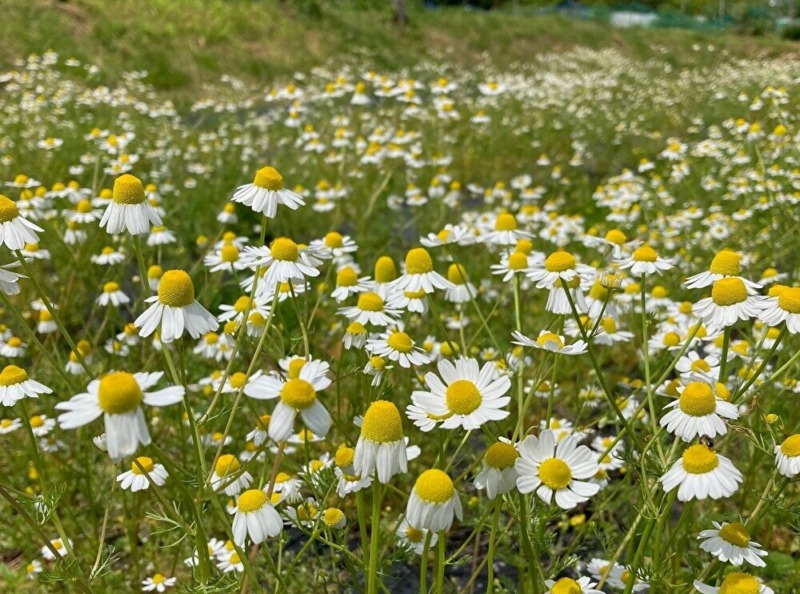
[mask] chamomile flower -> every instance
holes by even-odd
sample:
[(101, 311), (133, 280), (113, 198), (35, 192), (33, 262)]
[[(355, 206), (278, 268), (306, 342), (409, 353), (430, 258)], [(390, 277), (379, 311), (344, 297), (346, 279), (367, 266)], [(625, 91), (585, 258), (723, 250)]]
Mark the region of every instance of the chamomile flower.
[(500, 264), (491, 265), (492, 274), (497, 275), (503, 275), (502, 282), (506, 283), (516, 276), (526, 276), (532, 266), (538, 263), (529, 256), (530, 255), (518, 250), (511, 252), (507, 252), (502, 255)]
[(6, 365), (0, 373), (0, 405), (7, 407), (13, 406), (17, 402), (25, 397), (32, 398), (38, 398), (38, 394), (51, 394), (52, 390), (48, 387), (30, 378), (26, 370), (15, 365)]
[(184, 330), (194, 339), (218, 328), (219, 324), (214, 316), (199, 304), (195, 298), (195, 290), (191, 277), (183, 270), (171, 270), (164, 273), (159, 284), (157, 295), (145, 300), (152, 305), (133, 322), (140, 330), (140, 336), (147, 337), (158, 329), (161, 342), (167, 343), (182, 337)]
[[(410, 524), (406, 518), (403, 518), (396, 532), (396, 534), (401, 544), (410, 548), (415, 554), (420, 555), (424, 552), (425, 544), (428, 534), (428, 530), (416, 528)], [(438, 543), (438, 534), (434, 532), (431, 536), (429, 547), (432, 548)]]
[(0, 266), (0, 291), (7, 295), (19, 295), (20, 289), (18, 282), (20, 278), (26, 278), (25, 276), (6, 269), (6, 267)]
[(727, 575), (723, 580), (720, 587), (711, 586), (704, 584), (698, 580), (694, 580), (694, 586), (696, 590), (702, 594), (774, 594), (774, 590), (761, 583), (753, 576), (745, 573), (735, 572)]
[(586, 446), (578, 446), (578, 436), (571, 435), (557, 442), (555, 433), (551, 430), (543, 430), (539, 437), (530, 435), (523, 440), (518, 447), (520, 457), (516, 459), (515, 466), (518, 474), (517, 486), (521, 493), (535, 492), (541, 500), (548, 504), (554, 503), (563, 509), (571, 509), (586, 501), (599, 491), (599, 485), (587, 481), (597, 473), (599, 467), (595, 454)]
[(496, 366), (491, 362), (486, 362), (480, 370), (477, 360), (461, 358), (454, 363), (442, 358), (437, 365), (441, 378), (432, 372), (426, 373), (425, 380), (428, 387), (427, 391), (413, 391), (412, 401), (432, 416), (443, 418), (442, 429), (455, 429), (461, 427), (468, 430), (476, 429), (487, 422), (502, 420), (511, 413), (503, 409), (510, 401), (510, 397), (505, 396), (511, 386), (510, 379), (506, 376), (496, 377)]
[(43, 229), (32, 223), (24, 217), (20, 215), (18, 204), (6, 196), (0, 195), (0, 245), (4, 245), (9, 249), (14, 251), (23, 249), (26, 244), (37, 244), (39, 239), (36, 233), (42, 233)]
[(234, 496), (251, 485), (252, 481), (252, 477), (249, 472), (245, 471), (240, 472), (240, 464), (238, 460), (235, 456), (228, 454), (222, 454), (218, 459), (215, 465), (212, 475), (211, 484), (212, 488), (216, 491), (222, 490), (227, 496)]
[(711, 285), (715, 282), (727, 277), (732, 277), (739, 278), (747, 287), (751, 293), (762, 286), (740, 276), (741, 270), (741, 255), (729, 249), (724, 249), (715, 255), (709, 267), (709, 270), (692, 276), (686, 279), (684, 286), (688, 289), (703, 288)]
[(129, 303), (131, 299), (123, 292), (122, 292), (118, 283), (113, 281), (110, 281), (103, 284), (103, 291), (97, 298), (97, 304), (103, 307), (113, 307), (117, 308), (121, 305)]
[(685, 386), (680, 394), (679, 398), (666, 405), (665, 409), (671, 409), (660, 419), (660, 425), (670, 433), (688, 442), (705, 435), (712, 438), (718, 435), (725, 435), (727, 431), (726, 419), (738, 419), (739, 415), (737, 406), (716, 396), (712, 388), (707, 382), (692, 381)]
[(631, 256), (627, 258), (623, 258), (613, 261), (622, 270), (630, 269), (631, 274), (635, 276), (641, 276), (649, 274), (659, 274), (674, 267), (672, 260), (661, 258), (651, 246), (644, 245), (634, 250)]
[(398, 309), (394, 309), (391, 304), (387, 304), (384, 298), (379, 292), (368, 291), (359, 293), (357, 305), (350, 307), (346, 307), (339, 309), (339, 313), (347, 318), (352, 322), (360, 323), (361, 325), (370, 324), (377, 326), (388, 326), (394, 323), (400, 312)]
[(709, 497), (716, 499), (732, 495), (737, 489), (739, 484), (743, 479), (742, 475), (735, 467), (729, 459), (719, 455), (712, 449), (703, 444), (696, 444), (687, 448), (680, 459), (659, 479), (665, 492), (669, 492), (677, 487), (679, 488), (677, 497), (679, 501), (701, 500)]
[(737, 277), (727, 277), (713, 282), (711, 296), (700, 300), (693, 307), (694, 313), (700, 317), (706, 325), (718, 328), (732, 326), (740, 320), (746, 320), (760, 314), (759, 302), (756, 297), (750, 295), (748, 289), (743, 280)]
[(100, 227), (105, 228), (108, 233), (116, 235), (126, 231), (133, 235), (141, 235), (149, 232), (151, 226), (162, 226), (161, 218), (150, 202), (146, 200), (144, 188), (140, 179), (130, 174), (124, 174), (115, 179), (112, 198), (109, 202), (100, 222)]
[(3, 342), (0, 342), (0, 355), (9, 358), (20, 358), (24, 356), (28, 345), (22, 341), (18, 336), (11, 336)]
[(253, 545), (263, 542), (268, 538), (276, 537), (283, 530), (283, 522), (278, 513), (272, 506), (268, 500), (267, 493), (259, 489), (250, 489), (242, 493), (238, 499), (232, 529), (234, 542), (240, 547), (245, 545), (248, 534)]
[(611, 229), (603, 237), (588, 235), (584, 236), (583, 243), (588, 247), (605, 247), (610, 248), (610, 254), (613, 259), (618, 260), (622, 259), (626, 253), (633, 249), (637, 248), (641, 243), (640, 241), (629, 241), (625, 233), (618, 229)]
[(148, 577), (142, 581), (142, 592), (150, 592), (155, 591), (161, 593), (165, 592), (166, 588), (174, 586), (177, 581), (177, 577), (165, 577), (162, 573), (157, 573), (150, 577)]
[[(52, 546), (58, 553), (59, 557), (65, 557), (67, 554), (67, 548), (61, 538), (50, 540)], [(55, 560), (56, 558), (50, 547), (44, 546), (41, 549), (41, 553), (44, 559), (51, 561)], [(68, 541), (69, 547), (72, 548), (73, 542), (70, 538)]]
[(785, 439), (780, 445), (776, 445), (774, 449), (776, 456), (776, 465), (779, 473), (788, 478), (793, 478), (800, 474), (800, 434), (794, 434)]
[(120, 488), (124, 490), (129, 490), (135, 492), (148, 489), (150, 486), (150, 481), (157, 486), (163, 486), (168, 478), (168, 474), (165, 468), (162, 464), (155, 463), (150, 457), (140, 456), (131, 465), (131, 469), (118, 475), (116, 480), (120, 483)]
[(568, 252), (564, 251), (557, 251), (550, 254), (542, 264), (532, 266), (527, 273), (528, 278), (535, 283), (537, 288), (551, 288), (559, 279), (568, 283), (577, 277), (588, 279), (593, 276), (596, 272), (594, 268), (577, 262), (575, 256)]
[(541, 349), (560, 354), (569, 355), (577, 355), (587, 352), (587, 343), (580, 339), (571, 344), (564, 344), (564, 338), (547, 330), (542, 330), (536, 340), (531, 339), (516, 331), (512, 332), (513, 343), (519, 345)]
[(465, 269), (462, 265), (453, 263), (448, 269), (448, 279), (455, 287), (445, 290), (445, 298), (448, 302), (459, 304), (469, 302), (477, 297), (477, 291), (475, 287), (469, 280)]
[(313, 266), (318, 260), (314, 258), (310, 259), (301, 254), (299, 246), (291, 239), (287, 237), (278, 237), (271, 244), (269, 248), (264, 247), (258, 248), (249, 246), (244, 250), (251, 268), (268, 267), (261, 280), (266, 286), (271, 287), (273, 292), (276, 284), (289, 282), (293, 280), (304, 281), (306, 277), (315, 277), (319, 275), (319, 270)]
[(780, 287), (776, 296), (771, 292), (769, 297), (763, 298), (759, 306), (761, 311), (758, 314), (758, 319), (770, 326), (778, 326), (782, 323), (786, 323), (786, 330), (792, 334), (800, 334), (800, 287)]
[(363, 476), (357, 473), (353, 467), (355, 455), (355, 449), (342, 445), (337, 450), (334, 459), (336, 466), (334, 470), (336, 476), (338, 480), (337, 487), (337, 494), (342, 498), (348, 494), (357, 492), (370, 487), (374, 476), (371, 474)]
[(421, 473), (415, 483), (406, 508), (406, 518), (409, 524), (422, 530), (427, 530), (435, 533), (449, 530), (455, 518), (462, 519), (462, 506), (457, 492), (451, 479), (444, 471), (437, 469), (429, 469)]
[(438, 273), (434, 271), (431, 256), (425, 248), (415, 248), (408, 251), (405, 260), (405, 273), (391, 283), (392, 289), (399, 291), (408, 291), (412, 292), (423, 291), (427, 294), (433, 293), (435, 289), (445, 290), (454, 288), (453, 284)]
[(380, 335), (380, 337), (375, 339), (368, 339), (366, 342), (366, 349), (374, 356), (376, 355), (395, 362), (399, 363), (401, 367), (406, 368), (419, 366), (427, 364), (430, 360), (423, 350), (415, 346), (414, 342), (408, 334), (403, 331), (395, 330)]
[(46, 415), (34, 415), (30, 417), (30, 423), (33, 435), (37, 437), (46, 437), (54, 428), (56, 423), (55, 420), (50, 418)]
[(602, 591), (594, 588), (596, 583), (591, 581), (589, 577), (581, 577), (577, 580), (568, 577), (564, 577), (557, 580), (546, 580), (545, 585), (549, 590), (544, 594), (603, 594)]
[(58, 416), (58, 421), (62, 429), (73, 429), (87, 424), (104, 415), (107, 450), (110, 456), (115, 461), (133, 454), (136, 450), (139, 444), (148, 445), (151, 439), (141, 406), (142, 403), (152, 406), (165, 406), (177, 403), (183, 399), (184, 391), (183, 386), (173, 386), (157, 391), (148, 391), (163, 377), (163, 372), (133, 374), (123, 371), (115, 371), (89, 383), (87, 392), (73, 396), (70, 400), (57, 403), (56, 409), (67, 411)]
[(482, 469), (474, 479), (476, 489), (485, 489), (487, 496), (491, 499), (509, 492), (516, 487), (517, 475), (515, 463), (519, 457), (519, 453), (513, 445), (505, 441), (497, 441), (488, 448), (484, 455)]
[(376, 472), (379, 483), (386, 484), (396, 474), (405, 473), (407, 469), (406, 445), (403, 434), (401, 414), (392, 402), (380, 400), (371, 403), (364, 416), (361, 428), (361, 433), (355, 449), (353, 465), (356, 474), (363, 476), (369, 476)]
[(299, 194), (284, 188), (282, 175), (274, 168), (270, 166), (266, 166), (257, 171), (252, 183), (240, 186), (233, 195), (232, 201), (244, 204), (269, 218), (275, 218), (279, 204), (295, 210), (306, 203)]
[(352, 322), (347, 327), (343, 339), (344, 349), (362, 349), (366, 344), (368, 335), (366, 329), (362, 323), (358, 322)]
[(745, 526), (738, 522), (720, 524), (713, 521), (714, 529), (708, 529), (700, 532), (698, 539), (703, 541), (700, 545), (701, 549), (710, 553), (724, 563), (730, 563), (735, 566), (739, 566), (746, 562), (756, 567), (764, 567), (767, 563), (761, 558), (767, 556), (768, 552), (762, 549), (761, 545), (751, 540), (750, 535)]

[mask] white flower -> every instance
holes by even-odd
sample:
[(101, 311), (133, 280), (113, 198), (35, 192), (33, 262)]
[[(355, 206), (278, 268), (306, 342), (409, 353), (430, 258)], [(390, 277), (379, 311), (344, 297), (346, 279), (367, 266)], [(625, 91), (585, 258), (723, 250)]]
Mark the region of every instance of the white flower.
[(422, 530), (428, 530), (435, 533), (449, 530), (455, 517), (460, 520), (462, 516), (462, 508), (460, 500), (451, 479), (444, 471), (437, 469), (429, 469), (420, 474), (416, 481), (408, 501), (406, 512), (406, 518), (410, 525)]
[(671, 261), (660, 257), (653, 248), (647, 245), (635, 249), (630, 257), (615, 260), (614, 262), (621, 270), (630, 269), (631, 274), (635, 276), (640, 276), (659, 273), (669, 270), (674, 266)]
[(547, 594), (603, 594), (603, 591), (593, 588), (597, 584), (591, 581), (589, 577), (582, 577), (577, 580), (565, 577), (556, 581), (552, 580), (546, 580), (545, 584), (548, 589)]
[(562, 337), (546, 330), (542, 330), (536, 340), (533, 340), (516, 331), (512, 332), (513, 343), (524, 346), (547, 350), (556, 353), (567, 355), (578, 355), (587, 352), (587, 343), (580, 339), (569, 345), (565, 345)]
[(725, 435), (727, 431), (727, 426), (724, 419), (737, 419), (739, 415), (738, 409), (735, 405), (717, 397), (710, 385), (704, 382), (693, 381), (687, 384), (678, 398), (666, 405), (665, 409), (671, 409), (660, 419), (660, 425), (670, 433), (678, 436), (688, 442), (705, 435), (712, 438), (718, 435)]
[(48, 387), (30, 378), (25, 370), (15, 365), (7, 365), (0, 374), (0, 405), (7, 407), (13, 406), (17, 402), (25, 397), (34, 398), (38, 398), (38, 394), (51, 394), (52, 390)]
[(699, 300), (693, 307), (694, 313), (700, 317), (706, 325), (718, 328), (731, 326), (740, 320), (745, 320), (760, 315), (759, 302), (756, 297), (751, 296), (744, 282), (739, 277), (726, 277), (713, 283), (711, 297)]
[(679, 501), (688, 501), (694, 499), (702, 500), (708, 498), (717, 499), (730, 496), (737, 490), (739, 484), (743, 479), (742, 475), (728, 459), (719, 455), (704, 444), (696, 444), (687, 448), (680, 459), (660, 478), (664, 491), (668, 492), (679, 486), (677, 497)]
[(125, 231), (133, 235), (147, 234), (152, 226), (162, 226), (161, 218), (156, 210), (146, 199), (143, 185), (140, 179), (130, 174), (124, 174), (115, 179), (112, 198), (109, 202), (100, 222), (100, 227), (105, 229), (109, 234), (119, 234)]
[(235, 456), (228, 454), (224, 454), (219, 457), (212, 473), (211, 486), (216, 491), (223, 490), (225, 494), (230, 496), (237, 495), (252, 484), (252, 477), (248, 471), (240, 471), (240, 464)]
[(305, 203), (301, 196), (283, 187), (283, 178), (275, 168), (268, 166), (260, 169), (256, 172), (253, 183), (240, 186), (234, 194), (232, 201), (241, 203), (252, 208), (256, 212), (262, 213), (269, 218), (275, 218), (278, 205), (284, 205), (294, 211)]
[(776, 465), (780, 474), (788, 478), (793, 478), (800, 473), (800, 434), (795, 434), (790, 436), (780, 445), (776, 445), (774, 449), (776, 456)]
[(395, 319), (399, 316), (400, 311), (392, 307), (393, 304), (387, 304), (384, 296), (379, 292), (368, 291), (360, 293), (356, 306), (340, 308), (337, 312), (352, 321), (363, 325), (368, 324), (385, 327), (395, 323)]
[(160, 593), (165, 592), (166, 588), (174, 586), (178, 579), (174, 577), (166, 578), (163, 574), (157, 573), (151, 577), (148, 577), (142, 581), (142, 591), (147, 592), (156, 591)]
[(26, 244), (38, 244), (39, 240), (36, 232), (43, 232), (43, 229), (32, 223), (20, 215), (17, 203), (5, 196), (0, 195), (0, 245), (4, 245), (11, 250), (22, 250)]
[(787, 331), (793, 334), (800, 334), (800, 287), (781, 287), (776, 296), (763, 298), (760, 304), (760, 311), (757, 317), (763, 322), (773, 327), (785, 322)]
[(430, 360), (423, 350), (415, 346), (415, 344), (408, 334), (402, 331), (391, 331), (380, 335), (378, 339), (368, 339), (366, 343), (366, 347), (370, 354), (379, 356), (399, 363), (401, 367), (408, 368), (414, 366), (419, 366), (427, 364)]
[(315, 277), (319, 275), (319, 270), (315, 267), (322, 262), (306, 250), (302, 253), (294, 241), (286, 237), (278, 237), (271, 244), (269, 248), (265, 247), (256, 248), (249, 245), (245, 250), (245, 256), (250, 267), (254, 269), (266, 266), (266, 270), (258, 285), (266, 288), (260, 292), (264, 294), (273, 293), (277, 283), (285, 283), (295, 280), (304, 281), (306, 277)]
[(239, 497), (232, 526), (233, 540), (239, 547), (244, 546), (248, 534), (253, 544), (264, 542), (267, 538), (276, 537), (283, 529), (283, 523), (278, 513), (269, 502), (265, 491), (258, 489), (253, 489), (243, 492)]
[(515, 488), (518, 475), (514, 464), (519, 457), (519, 453), (515, 447), (501, 438), (501, 441), (496, 442), (489, 447), (484, 455), (482, 469), (474, 479), (476, 489), (485, 489), (488, 497), (492, 499), (499, 495), (507, 493)]
[(527, 274), (528, 278), (536, 283), (536, 288), (551, 288), (559, 279), (568, 283), (577, 277), (588, 280), (596, 273), (595, 269), (589, 266), (578, 263), (575, 257), (567, 251), (556, 251), (547, 256), (544, 262), (531, 267)]
[[(396, 534), (400, 540), (401, 544), (408, 546), (415, 554), (420, 555), (424, 552), (425, 544), (429, 530), (420, 529), (413, 527), (405, 517), (396, 531)], [(430, 551), (438, 542), (438, 534), (432, 532), (429, 547)]]
[(720, 587), (711, 586), (704, 584), (698, 580), (694, 580), (694, 587), (702, 594), (751, 594), (774, 594), (773, 590), (765, 585), (760, 583), (758, 579), (746, 573), (735, 572), (729, 574), (724, 578)]
[(762, 549), (760, 544), (750, 540), (750, 534), (742, 524), (737, 522), (720, 524), (712, 521), (715, 529), (702, 530), (697, 538), (704, 541), (699, 545), (701, 549), (710, 553), (724, 563), (730, 562), (732, 565), (739, 566), (746, 562), (756, 567), (763, 567), (767, 565), (761, 557), (767, 556), (768, 552)]
[(142, 456), (137, 458), (131, 465), (131, 469), (117, 476), (117, 481), (121, 483), (120, 486), (123, 490), (130, 490), (134, 492), (148, 489), (150, 485), (150, 479), (157, 486), (163, 486), (168, 476), (166, 469), (162, 464), (155, 464), (151, 458)]
[(130, 303), (130, 298), (125, 293), (121, 291), (118, 283), (110, 281), (103, 284), (103, 291), (97, 298), (97, 304), (104, 307), (112, 306), (115, 307), (119, 307), (120, 305)]
[(370, 476), (376, 472), (380, 483), (386, 484), (394, 475), (407, 472), (407, 461), (406, 444), (403, 433), (401, 416), (396, 406), (391, 402), (383, 400), (379, 400), (371, 403), (364, 416), (361, 428), (361, 433), (354, 452), (353, 466), (356, 474), (362, 476)]
[(435, 289), (445, 290), (455, 288), (452, 283), (433, 270), (433, 263), (430, 255), (425, 248), (415, 248), (408, 251), (405, 261), (405, 273), (391, 283), (390, 286), (393, 290), (411, 292), (423, 291), (427, 294), (433, 293)]

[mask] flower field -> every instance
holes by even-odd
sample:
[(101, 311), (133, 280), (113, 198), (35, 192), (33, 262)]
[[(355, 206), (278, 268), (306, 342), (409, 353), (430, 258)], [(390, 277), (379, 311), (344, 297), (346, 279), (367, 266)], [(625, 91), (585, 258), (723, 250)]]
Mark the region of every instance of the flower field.
[(366, 62), (314, 68), (259, 85), (227, 75), (192, 99), (175, 101), (148, 85), (145, 72), (121, 73), (110, 85), (93, 64), (51, 52), (29, 57), (0, 75), (0, 472), (0, 587), (6, 592), (433, 592), (782, 594), (800, 591), (800, 239), (800, 129), (795, 107), (800, 63), (789, 58), (739, 59), (705, 41), (690, 50), (704, 58), (695, 66), (674, 67), (667, 58), (634, 59), (612, 49), (541, 54), (505, 68), (422, 62), (407, 70), (374, 70)]

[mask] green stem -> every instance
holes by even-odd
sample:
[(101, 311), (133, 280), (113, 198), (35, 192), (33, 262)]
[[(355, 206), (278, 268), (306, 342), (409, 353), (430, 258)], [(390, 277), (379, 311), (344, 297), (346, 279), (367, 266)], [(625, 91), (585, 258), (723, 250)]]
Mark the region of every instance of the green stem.
[(442, 594), (444, 586), (445, 560), (446, 554), (446, 535), (445, 531), (440, 531), (438, 537), (437, 572), (436, 594)]
[(372, 507), (372, 517), (370, 539), (369, 570), (367, 576), (368, 589), (367, 590), (368, 594), (375, 594), (377, 590), (378, 581), (377, 577), (379, 556), (378, 552), (380, 537), (380, 509), (382, 504), (383, 494), (380, 483), (375, 480)]
[(486, 594), (492, 594), (494, 582), (494, 567), (495, 545), (496, 538), (499, 520), (502, 504), (502, 496), (496, 496), (494, 503), (494, 510), (488, 546), (487, 561), (487, 587)]
[(427, 581), (427, 568), (431, 542), (432, 538), (432, 533), (429, 531), (427, 532), (422, 554), (420, 560), (420, 574), (419, 578), (420, 586), (420, 594), (428, 594)]

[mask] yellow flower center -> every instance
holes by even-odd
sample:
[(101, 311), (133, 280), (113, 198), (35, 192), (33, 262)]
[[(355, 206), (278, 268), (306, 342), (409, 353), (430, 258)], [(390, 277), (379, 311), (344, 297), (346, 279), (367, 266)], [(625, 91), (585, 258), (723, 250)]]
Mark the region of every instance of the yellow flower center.
[(165, 272), (161, 278), (158, 288), (158, 297), (160, 302), (164, 305), (174, 307), (184, 307), (189, 305), (194, 301), (195, 293), (194, 286), (191, 277), (184, 270), (170, 270)]
[(22, 341), (19, 337), (13, 336), (9, 338), (7, 342), (8, 346), (15, 347), (13, 348), (21, 347), (22, 343)]
[(239, 259), (239, 249), (234, 245), (229, 244), (222, 247), (220, 254), (222, 261), (228, 263), (237, 262)]
[(627, 240), (626, 236), (621, 230), (615, 229), (611, 229), (605, 236), (606, 241), (616, 245), (620, 245), (624, 244)]
[(145, 194), (143, 185), (140, 179), (130, 174), (124, 174), (115, 179), (112, 194), (113, 199), (117, 204), (130, 205), (141, 204), (145, 199)]
[[(240, 556), (235, 552), (230, 555), (229, 559), (229, 563), (232, 565), (237, 565), (241, 563)], [(240, 510), (241, 508), (241, 497), (240, 499)]]
[(469, 414), (478, 409), (482, 401), (482, 396), (476, 385), (470, 381), (466, 380), (457, 380), (448, 386), (446, 392), (446, 402), (449, 409), (456, 414)]
[(332, 249), (339, 248), (343, 247), (343, 236), (337, 232), (333, 231), (326, 234), (324, 238), (324, 242), (327, 247)]
[(91, 203), (88, 199), (83, 199), (77, 204), (76, 209), (78, 213), (84, 214), (89, 213), (92, 209)]
[(726, 576), (721, 585), (718, 594), (758, 594), (760, 590), (759, 582), (751, 575), (736, 572)]
[(141, 404), (143, 397), (140, 386), (133, 375), (122, 371), (108, 373), (100, 381), (98, 389), (98, 400), (100, 408), (107, 414), (121, 414), (133, 411)]
[(576, 258), (571, 254), (565, 251), (557, 251), (548, 256), (545, 262), (545, 269), (549, 272), (563, 272), (569, 270), (574, 269), (576, 265)]
[(347, 326), (346, 332), (349, 334), (366, 334), (366, 330), (362, 323), (354, 322)]
[(421, 530), (413, 527), (409, 525), (406, 529), (406, 539), (410, 542), (415, 543), (421, 543), (425, 537), (425, 533)]
[(519, 455), (518, 451), (510, 444), (503, 442), (496, 442), (489, 447), (486, 452), (484, 458), (485, 463), (490, 467), (498, 470), (502, 470), (513, 466)]
[(715, 469), (718, 465), (719, 461), (715, 452), (703, 444), (697, 444), (687, 448), (682, 457), (684, 469), (691, 474), (705, 474)]
[(508, 259), (508, 268), (511, 270), (522, 270), (528, 268), (528, 256), (524, 253), (520, 251), (516, 251), (510, 255)]
[(143, 474), (143, 471), (148, 474), (152, 472), (154, 468), (154, 464), (152, 458), (144, 456), (136, 458), (136, 462), (132, 462), (131, 470), (134, 474), (141, 475)]
[(791, 314), (800, 314), (800, 287), (787, 287), (778, 295), (778, 306)]
[(251, 489), (243, 492), (240, 496), (238, 502), (238, 510), (242, 513), (250, 513), (259, 510), (267, 504), (267, 496), (265, 492), (259, 489)]
[(328, 508), (323, 515), (323, 521), (328, 527), (333, 527), (339, 524), (344, 518), (344, 513), (340, 509), (336, 508)]
[(683, 391), (679, 399), (679, 404), (681, 411), (691, 416), (700, 417), (708, 415), (716, 411), (716, 400), (711, 387), (707, 384), (702, 382), (690, 382)]
[(352, 287), (357, 285), (358, 281), (358, 276), (356, 272), (352, 267), (347, 266), (338, 271), (336, 280), (337, 286), (342, 287)]
[(729, 543), (739, 547), (748, 547), (750, 540), (750, 535), (744, 526), (741, 523), (735, 522), (724, 525), (719, 532), (719, 536)]
[(405, 262), (406, 266), (406, 272), (409, 274), (425, 274), (433, 271), (433, 264), (430, 255), (426, 249), (422, 248), (415, 248), (410, 250), (407, 254)]
[(254, 178), (254, 185), (272, 191), (277, 191), (283, 189), (283, 179), (279, 172), (274, 167), (268, 166), (258, 170)]
[(106, 293), (112, 293), (118, 291), (119, 291), (119, 284), (115, 282), (111, 281), (112, 282), (108, 282), (103, 285), (103, 291)]
[(240, 372), (236, 372), (230, 377), (229, 381), (231, 386), (237, 390), (241, 388), (245, 385), (247, 377), (245, 373)]
[(613, 334), (617, 332), (617, 325), (615, 321), (612, 317), (608, 316), (602, 320), (601, 325), (604, 330), (609, 334)]
[(153, 583), (156, 584), (160, 584), (164, 583), (166, 579), (164, 575), (157, 573), (151, 578)]
[(659, 299), (663, 299), (667, 297), (668, 293), (666, 288), (660, 285), (656, 285), (651, 292), (652, 297)]
[(562, 339), (557, 335), (550, 332), (546, 332), (537, 338), (536, 343), (545, 348), (548, 342), (555, 342), (560, 350), (564, 345)]
[(712, 261), (709, 269), (711, 273), (720, 274), (727, 276), (738, 276), (740, 272), (740, 264), (741, 256), (732, 250), (722, 250), (716, 254)]
[(580, 585), (573, 579), (564, 577), (560, 579), (552, 586), (551, 591), (552, 594), (581, 594), (583, 591)]
[(297, 244), (291, 239), (285, 237), (281, 237), (274, 240), (270, 248), (270, 253), (273, 259), (280, 261), (286, 261), (295, 262), (298, 258), (299, 252)]
[(299, 378), (300, 372), (307, 361), (301, 357), (296, 357), (289, 362), (287, 372), (289, 379), (295, 379)]
[(7, 365), (0, 374), (0, 386), (9, 386), (24, 382), (28, 379), (28, 373), (23, 369), (14, 365)]
[(297, 378), (288, 380), (281, 390), (280, 397), (283, 402), (289, 406), (296, 409), (305, 409), (313, 405), (316, 397), (316, 393), (314, 387), (308, 382), (302, 379)]
[(563, 460), (556, 458), (550, 458), (543, 461), (539, 468), (539, 477), (544, 484), (551, 489), (558, 490), (565, 488), (569, 484), (572, 479), (572, 473), (570, 468)]
[(657, 254), (655, 250), (651, 247), (645, 245), (638, 248), (633, 252), (633, 260), (639, 262), (655, 262), (657, 259)]
[(16, 203), (7, 197), (0, 194), (0, 224), (14, 220), (20, 214)]
[(448, 280), (452, 283), (457, 285), (461, 285), (467, 283), (467, 274), (465, 269), (462, 265), (453, 263), (449, 266), (448, 271)]
[(397, 273), (395, 264), (391, 257), (387, 256), (381, 256), (376, 262), (374, 272), (376, 282), (381, 283), (387, 283), (397, 279)]
[(384, 304), (383, 298), (379, 295), (373, 292), (366, 292), (359, 295), (358, 304), (357, 303), (358, 308), (364, 311), (379, 312), (383, 310)]
[(441, 504), (450, 500), (454, 495), (455, 491), (453, 483), (449, 476), (441, 470), (437, 469), (430, 469), (423, 472), (418, 478), (415, 484), (414, 489), (419, 498), (428, 503)]
[(380, 443), (390, 443), (400, 441), (403, 437), (403, 433), (401, 416), (396, 406), (391, 402), (383, 400), (379, 400), (372, 403), (367, 410), (364, 416), (361, 431), (363, 437), (373, 442)]
[(43, 426), (44, 424), (44, 419), (39, 415), (35, 415), (30, 418), (30, 423), (33, 428), (39, 428)]
[(663, 342), (665, 346), (669, 347), (673, 347), (679, 345), (681, 341), (680, 337), (677, 333), (673, 332), (667, 332), (664, 336)]
[(790, 457), (795, 457), (800, 456), (800, 434), (794, 434), (786, 439), (781, 445), (781, 451), (785, 456)]
[(708, 362), (704, 359), (698, 359), (691, 364), (691, 370), (698, 372), (709, 372), (711, 368)]
[(727, 277), (714, 282), (711, 295), (714, 303), (720, 306), (730, 306), (747, 300), (747, 290), (745, 284), (740, 278), (734, 277)]
[(353, 464), (354, 456), (354, 449), (344, 445), (341, 445), (337, 450), (335, 454), (335, 464), (339, 467), (349, 466)]
[(248, 296), (240, 296), (234, 304), (234, 310), (238, 313), (244, 313), (250, 306), (250, 300)]
[(403, 332), (394, 332), (387, 338), (387, 344), (393, 349), (401, 353), (409, 353), (413, 348), (413, 341), (407, 333)]
[(162, 277), (163, 271), (161, 267), (157, 265), (153, 265), (148, 268), (147, 275), (149, 279), (158, 279)]
[(511, 231), (517, 229), (517, 223), (515, 218), (512, 214), (506, 213), (501, 213), (497, 218), (495, 224), (495, 231)]
[(234, 456), (229, 454), (225, 454), (220, 456), (215, 466), (215, 472), (217, 476), (222, 477), (234, 473), (239, 470), (240, 466), (238, 459)]

